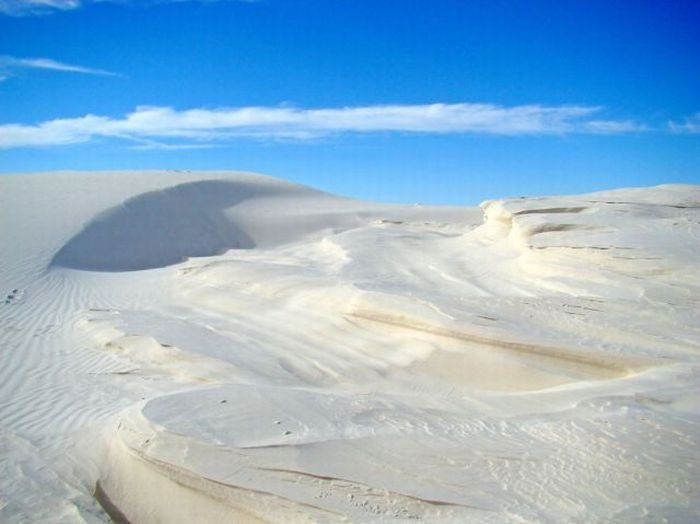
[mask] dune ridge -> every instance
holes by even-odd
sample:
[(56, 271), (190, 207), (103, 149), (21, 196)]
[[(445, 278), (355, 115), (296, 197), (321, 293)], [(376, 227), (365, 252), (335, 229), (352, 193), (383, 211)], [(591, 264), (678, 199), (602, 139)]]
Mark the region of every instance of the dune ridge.
[(414, 522), (694, 521), (700, 517), (699, 411), (695, 403), (700, 386), (700, 187), (675, 185), (615, 190), (578, 196), (496, 199), (471, 209), (388, 205), (350, 200), (268, 177), (237, 172), (155, 172), (55, 173), (0, 176), (1, 241), (11, 248), (0, 251), (0, 406), (0, 521), (102, 522), (109, 518), (131, 522)]

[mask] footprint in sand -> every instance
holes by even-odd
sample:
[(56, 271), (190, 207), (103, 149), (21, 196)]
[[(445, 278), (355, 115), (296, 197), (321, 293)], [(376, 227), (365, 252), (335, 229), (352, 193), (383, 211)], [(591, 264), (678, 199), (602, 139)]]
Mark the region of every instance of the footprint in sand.
[(6, 297), (4, 301), (5, 304), (11, 304), (15, 302), (21, 298), (23, 294), (19, 289), (13, 289)]

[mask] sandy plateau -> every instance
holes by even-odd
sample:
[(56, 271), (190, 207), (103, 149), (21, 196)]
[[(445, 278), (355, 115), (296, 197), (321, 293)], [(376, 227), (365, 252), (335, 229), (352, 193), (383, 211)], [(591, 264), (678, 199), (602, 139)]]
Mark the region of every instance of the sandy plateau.
[(700, 187), (673, 185), (570, 196), (493, 200), (471, 209), (388, 205), (349, 200), (265, 176), (220, 172), (61, 173), (0, 176), (0, 521), (5, 522), (289, 522), (691, 522), (700, 520)]

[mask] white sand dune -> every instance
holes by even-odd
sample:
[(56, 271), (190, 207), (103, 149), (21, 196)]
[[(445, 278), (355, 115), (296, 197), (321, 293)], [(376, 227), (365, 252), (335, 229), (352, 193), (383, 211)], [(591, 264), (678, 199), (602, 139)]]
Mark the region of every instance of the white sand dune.
[(61, 173), (0, 176), (0, 432), (0, 522), (103, 522), (109, 519), (131, 522), (689, 522), (700, 520), (700, 213), (700, 187), (673, 185), (562, 197), (523, 198), (485, 202), (480, 208), (397, 206), (351, 201), (265, 176), (220, 172)]

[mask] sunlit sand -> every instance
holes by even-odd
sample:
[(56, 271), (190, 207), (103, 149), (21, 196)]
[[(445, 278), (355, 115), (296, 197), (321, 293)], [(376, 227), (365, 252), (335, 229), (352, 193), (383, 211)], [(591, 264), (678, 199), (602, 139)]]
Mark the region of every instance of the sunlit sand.
[(477, 207), (398, 206), (349, 200), (265, 176), (222, 172), (108, 172), (0, 176), (0, 293), (0, 521), (102, 522), (106, 515), (131, 522), (545, 522), (692, 521), (700, 518), (700, 363), (700, 187), (674, 185), (558, 197), (533, 197), (488, 201)]

